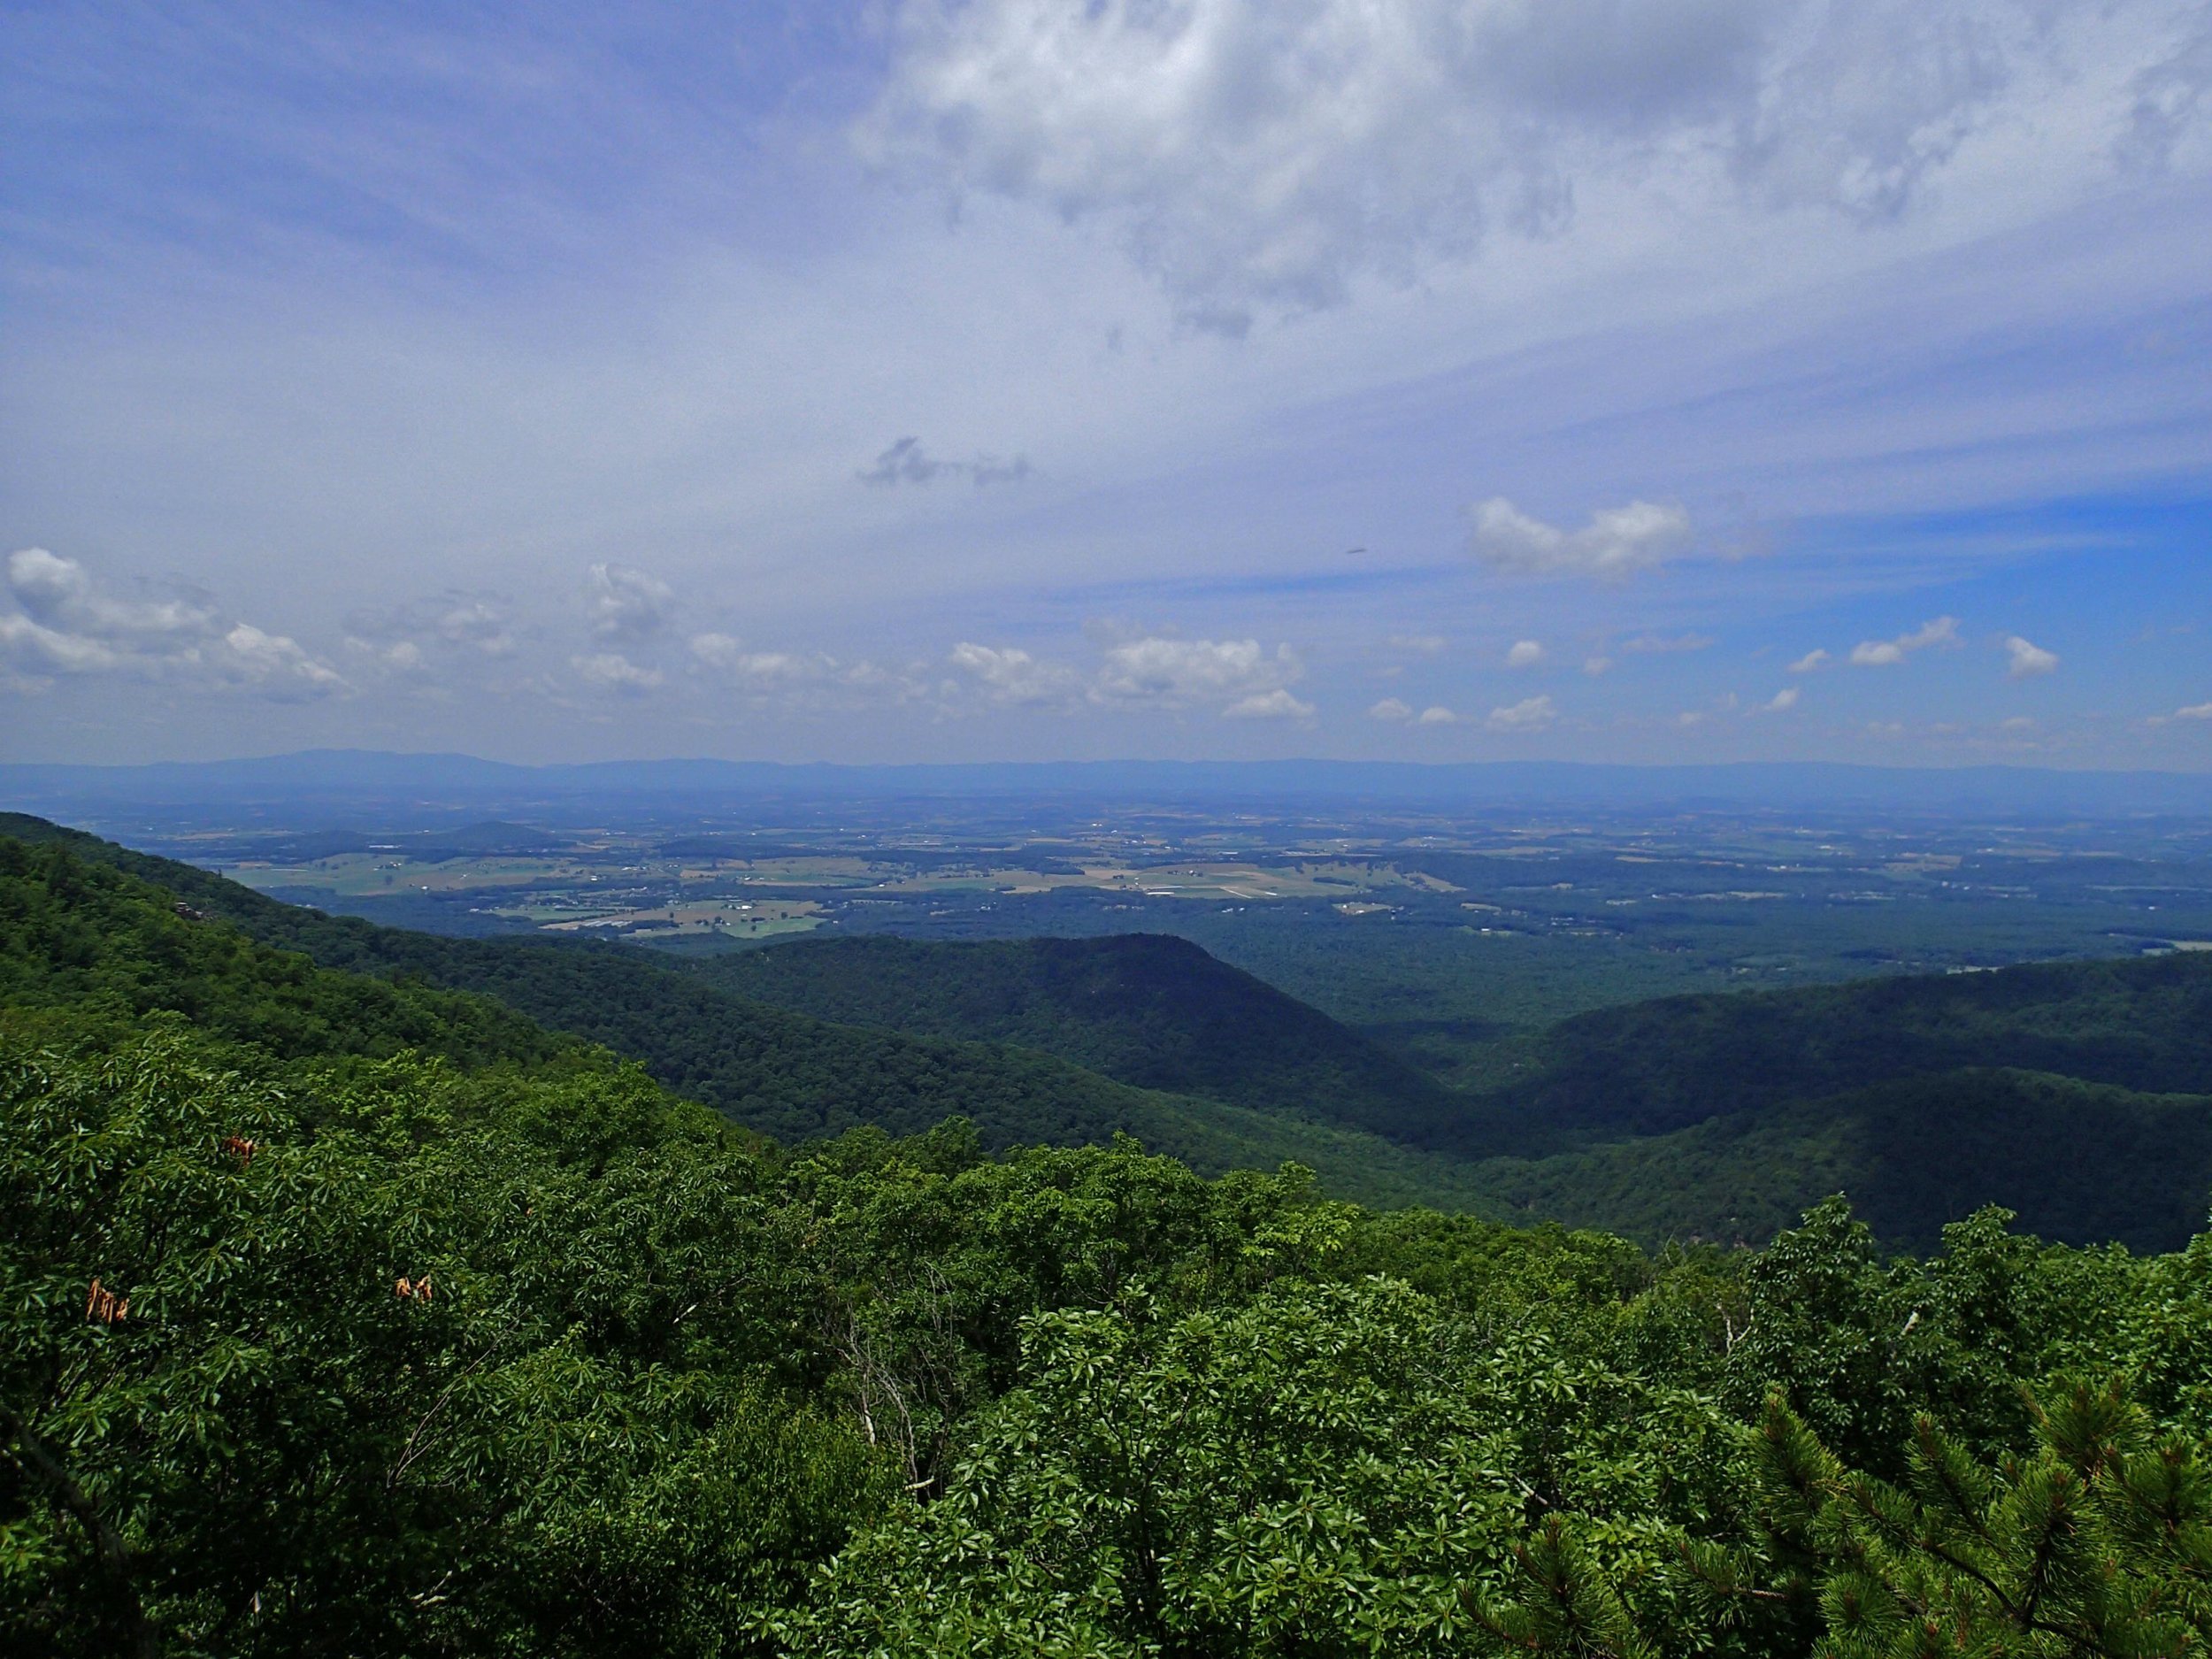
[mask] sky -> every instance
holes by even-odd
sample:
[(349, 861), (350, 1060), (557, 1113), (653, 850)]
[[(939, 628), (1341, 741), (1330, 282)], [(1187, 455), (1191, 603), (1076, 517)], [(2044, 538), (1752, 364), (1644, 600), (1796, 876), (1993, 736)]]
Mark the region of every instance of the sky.
[(857, 762), (1129, 757), (1851, 761), (2212, 769), (2212, 4), (2199, 0), (874, 0), (855, 4), (23, 4), (0, 19), (0, 759), (137, 763), (353, 746), (542, 761), (687, 756)]

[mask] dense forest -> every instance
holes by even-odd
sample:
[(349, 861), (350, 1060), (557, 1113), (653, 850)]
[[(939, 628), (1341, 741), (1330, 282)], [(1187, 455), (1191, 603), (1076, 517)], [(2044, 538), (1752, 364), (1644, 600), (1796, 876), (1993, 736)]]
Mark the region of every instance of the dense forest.
[(621, 1056), (472, 992), (319, 964), (54, 841), (0, 843), (0, 1638), (21, 1654), (1562, 1655), (2199, 1655), (2212, 1636), (2212, 1233), (2165, 1255), (2039, 1243), (1993, 1209), (1951, 1225), (1926, 1258), (1887, 1254), (1841, 1200), (1817, 1204), (1763, 1249), (1642, 1248), (1609, 1235), (1332, 1201), (1300, 1167), (1207, 1179), (1133, 1142), (994, 1149), (958, 1115), (906, 1136), (872, 1125), (782, 1145), (672, 1091)]

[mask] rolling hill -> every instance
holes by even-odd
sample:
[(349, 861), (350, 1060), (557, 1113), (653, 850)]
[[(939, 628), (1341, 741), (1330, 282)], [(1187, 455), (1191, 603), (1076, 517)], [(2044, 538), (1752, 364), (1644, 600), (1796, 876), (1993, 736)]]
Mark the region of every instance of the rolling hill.
[(594, 1044), (641, 1063), (658, 1083), (787, 1145), (870, 1125), (894, 1134), (916, 1134), (955, 1115), (971, 1120), (985, 1146), (1100, 1144), (1124, 1132), (1206, 1172), (1305, 1163), (1334, 1194), (1371, 1202), (1469, 1204), (1468, 1169), (1451, 1159), (1340, 1125), (1128, 1086), (1045, 1053), (1002, 1045), (838, 1025), (738, 998), (641, 951), (593, 941), (472, 941), (414, 933), (282, 904), (207, 872), (31, 818), (0, 818), (0, 1000), (19, 1023), (42, 1008), (107, 1007), (122, 1020), (167, 1009), (212, 1032), (282, 1052), (433, 1050), (465, 1064), (549, 1056)]
[(1138, 933), (1068, 939), (930, 942), (883, 935), (807, 939), (699, 960), (689, 971), (725, 991), (821, 1018), (936, 1036), (992, 1041), (1056, 1055), (1125, 1083), (1335, 1123), (1412, 1142), (1449, 1138), (1466, 1102), (1407, 1063), (1322, 1013), (1179, 937)]
[(1459, 1121), (1471, 1139), (1438, 1143), (1463, 1154), (1551, 1152), (1675, 1130), (1886, 1083), (1970, 1069), (2016, 1068), (2153, 1094), (2212, 1094), (2212, 955), (2180, 954), (2120, 960), (2031, 964), (1979, 972), (1887, 978), (1790, 991), (1676, 996), (1594, 1011), (1563, 1021), (1540, 1037), (1527, 1074), (1481, 1097), (1480, 1111)]

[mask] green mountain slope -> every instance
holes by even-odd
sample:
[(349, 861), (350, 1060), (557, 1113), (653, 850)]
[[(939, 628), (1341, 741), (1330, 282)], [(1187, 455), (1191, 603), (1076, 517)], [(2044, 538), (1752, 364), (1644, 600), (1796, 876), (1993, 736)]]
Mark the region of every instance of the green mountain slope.
[(2212, 956), (2184, 954), (2158, 957), (2025, 965), (1988, 972), (1886, 979), (1781, 992), (1671, 997), (1584, 1014), (1545, 1033), (1528, 1075), (1485, 1096), (1454, 1150), (1545, 1153), (1591, 1143), (1669, 1133), (1709, 1120), (1966, 1068), (2017, 1068), (2147, 1093), (2212, 1094)]
[(1145, 933), (1088, 938), (945, 942), (875, 935), (809, 939), (699, 961), (690, 971), (726, 991), (818, 1018), (933, 1036), (988, 1040), (1054, 1054), (1125, 1083), (1359, 1127), (1406, 1141), (1444, 1134), (1464, 1102), (1409, 1064), (1333, 1019), (1179, 937)]
[(11, 1024), (35, 1028), (44, 1012), (65, 1010), (103, 1017), (113, 1026), (130, 1025), (157, 1011), (175, 1012), (212, 1035), (259, 1047), (280, 1058), (333, 1055), (386, 1056), (417, 1048), (468, 1065), (503, 1060), (535, 1064), (580, 1048), (491, 998), (318, 968), (306, 956), (269, 949), (157, 887), (53, 841), (35, 845), (0, 836), (0, 1009)]
[(791, 1144), (871, 1125), (897, 1135), (918, 1133), (953, 1116), (969, 1118), (985, 1146), (1100, 1144), (1124, 1132), (1206, 1172), (1301, 1162), (1315, 1169), (1329, 1191), (1367, 1202), (1466, 1205), (1468, 1171), (1455, 1161), (1349, 1129), (1130, 1087), (1042, 1052), (836, 1025), (733, 997), (687, 972), (619, 946), (582, 942), (467, 941), (414, 933), (285, 905), (209, 873), (21, 817), (0, 818), (0, 923), (6, 935), (0, 1003), (17, 1010), (101, 1004), (119, 1017), (172, 1008), (207, 1030), (286, 1053), (432, 1051), (462, 1060), (537, 1059), (595, 1043), (641, 1063), (657, 1082), (753, 1131)]
[(1671, 1239), (1762, 1243), (1825, 1195), (1842, 1191), (1886, 1243), (1914, 1250), (1935, 1248), (1943, 1225), (1992, 1202), (2016, 1211), (2023, 1229), (2072, 1243), (2116, 1241), (2143, 1251), (2173, 1248), (2202, 1227), (2212, 1196), (2212, 1096), (2147, 1094), (2039, 1072), (1964, 1070), (1709, 1120), (1685, 1129), (1535, 1160), (1498, 1158), (1478, 1165), (1483, 1209), (1605, 1227), (1648, 1242)]

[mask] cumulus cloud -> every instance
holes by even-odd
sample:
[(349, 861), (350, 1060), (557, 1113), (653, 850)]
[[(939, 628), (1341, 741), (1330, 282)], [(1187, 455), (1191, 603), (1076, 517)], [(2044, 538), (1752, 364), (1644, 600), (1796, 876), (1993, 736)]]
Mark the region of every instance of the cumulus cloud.
[(942, 461), (928, 456), (917, 437), (908, 436), (896, 440), (877, 457), (873, 464), (856, 472), (860, 481), (876, 486), (926, 485), (945, 475), (965, 477), (977, 488), (1017, 481), (1028, 477), (1033, 469), (1025, 457), (1017, 456), (1010, 461), (985, 454), (966, 461)]
[(1546, 650), (1541, 642), (1534, 640), (1524, 640), (1515, 642), (1505, 654), (1505, 665), (1511, 669), (1521, 669), (1540, 665), (1546, 658)]
[(1778, 691), (1764, 706), (1769, 711), (1784, 712), (1795, 707), (1800, 699), (1801, 694), (1799, 687), (1790, 687)]
[(1613, 664), (1612, 657), (1599, 654), (1586, 657), (1582, 664), (1584, 673), (1592, 677), (1601, 676), (1609, 671)]
[(1256, 640), (1213, 641), (1153, 636), (1122, 641), (1109, 648), (1090, 694), (1093, 701), (1106, 704), (1154, 704), (1174, 707), (1210, 704), (1240, 704), (1286, 687), (1302, 678), (1303, 664), (1286, 643), (1268, 654)]
[(639, 569), (597, 562), (588, 566), (585, 584), (584, 599), (588, 627), (594, 640), (607, 643), (641, 642), (663, 630), (674, 601), (673, 590), (666, 583)]
[(2173, 718), (2184, 719), (2212, 721), (2212, 700), (2202, 703), (2177, 708)]
[(1461, 723), (1462, 717), (1448, 707), (1441, 705), (1432, 705), (1423, 710), (1417, 718), (1417, 725), (1424, 726), (1449, 726)]
[(234, 683), (252, 686), (279, 695), (317, 695), (343, 687), (343, 677), (312, 657), (288, 636), (272, 634), (242, 621), (230, 628), (207, 658), (211, 667), (221, 677)]
[(2008, 655), (2008, 674), (2015, 679), (2029, 678), (2052, 673), (2059, 665), (2061, 660), (2055, 653), (2039, 648), (2022, 636), (2013, 635), (2004, 641), (2004, 648)]
[(1831, 661), (1831, 654), (1824, 649), (1815, 649), (1788, 664), (1788, 672), (1796, 674), (1814, 673)]
[(1228, 705), (1223, 711), (1224, 718), (1242, 719), (1310, 718), (1315, 713), (1314, 705), (1301, 701), (1287, 690), (1279, 687), (1269, 692), (1249, 695)]
[(1556, 721), (1557, 712), (1551, 697), (1541, 695), (1525, 699), (1511, 705), (1493, 709), (1484, 724), (1491, 730), (1506, 733), (1525, 733), (1542, 730)]
[(981, 686), (992, 702), (1015, 707), (1045, 707), (1065, 703), (1078, 688), (1079, 675), (1066, 665), (1040, 660), (1026, 651), (1013, 648), (997, 649), (964, 641), (956, 645), (949, 657), (953, 667)]
[(212, 628), (216, 619), (212, 608), (180, 598), (152, 602), (123, 601), (102, 592), (80, 562), (37, 547), (12, 552), (8, 567), (10, 593), (25, 613), (45, 628), (84, 638), (113, 641), (155, 641), (204, 634)]
[(2134, 119), (2129, 142), (2154, 165), (2193, 117), (2207, 73), (2196, 58), (2178, 54), (2160, 0), (2114, 0), (2073, 27), (2037, 0), (906, 0), (886, 88), (854, 134), (865, 158), (913, 181), (1026, 203), (1066, 220), (1103, 222), (1192, 325), (1239, 334), (1264, 309), (1298, 311), (1340, 303), (1363, 279), (1407, 284), (1498, 234), (1548, 237), (1572, 221), (1580, 186), (1641, 181), (1753, 211), (1814, 207), (1863, 220), (1898, 216), (1974, 131), (2097, 67), (2114, 128)]
[(1958, 638), (1956, 619), (1946, 615), (1931, 620), (1913, 632), (1888, 641), (1865, 641), (1854, 647), (1849, 660), (1855, 665), (1874, 667), (1898, 665), (1909, 656), (1932, 646), (1955, 644)]
[(226, 623), (212, 604), (196, 597), (126, 600), (104, 591), (79, 560), (33, 547), (12, 553), (7, 565), (7, 592), (19, 610), (0, 615), (0, 652), (29, 675), (16, 683), (37, 689), (50, 675), (125, 672), (196, 680), (206, 684), (250, 689), (279, 699), (319, 696), (346, 687), (343, 677), (289, 638), (234, 618)]
[(1368, 707), (1367, 715), (1371, 719), (1386, 723), (1403, 723), (1412, 719), (1415, 712), (1410, 706), (1401, 699), (1394, 697), (1381, 700)]
[(607, 652), (571, 657), (571, 665), (586, 684), (597, 690), (636, 695), (662, 686), (664, 678), (661, 671), (633, 663), (618, 652)]
[(1571, 532), (1524, 514), (1512, 502), (1502, 496), (1485, 501), (1473, 510), (1472, 550), (1479, 561), (1508, 573), (1548, 577), (1584, 577), (1618, 580), (1686, 552), (1691, 540), (1690, 518), (1684, 508), (1635, 500), (1622, 507), (1599, 510), (1584, 527)]

